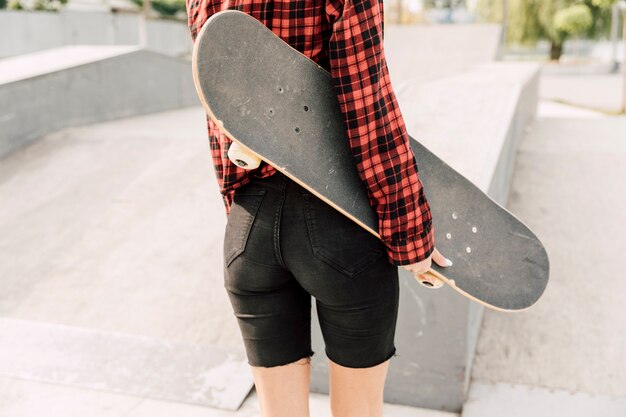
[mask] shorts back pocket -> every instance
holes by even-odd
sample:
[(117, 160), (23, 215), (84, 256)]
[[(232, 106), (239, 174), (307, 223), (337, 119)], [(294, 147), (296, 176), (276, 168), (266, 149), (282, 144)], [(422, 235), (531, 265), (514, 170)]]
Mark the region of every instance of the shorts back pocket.
[(231, 208), (226, 227), (224, 241), (224, 259), (226, 268), (240, 255), (245, 251), (246, 246), (250, 232), (259, 208), (266, 192), (266, 189), (247, 189), (239, 194), (236, 190)]
[(311, 246), (314, 256), (346, 275), (351, 277), (356, 275), (378, 259), (383, 252), (383, 244), (379, 239), (367, 231), (323, 201), (311, 194), (305, 192), (305, 218)]

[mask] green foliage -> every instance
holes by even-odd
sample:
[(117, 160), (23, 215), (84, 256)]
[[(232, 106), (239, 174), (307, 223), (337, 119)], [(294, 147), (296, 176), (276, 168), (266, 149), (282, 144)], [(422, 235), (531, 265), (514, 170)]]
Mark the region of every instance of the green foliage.
[(558, 10), (555, 14), (553, 20), (554, 29), (560, 39), (564, 40), (568, 37), (572, 36), (581, 35), (587, 32), (592, 27), (593, 19), (590, 8), (583, 4), (577, 4), (564, 9)]
[(9, 0), (7, 5), (8, 9), (15, 10), (25, 10), (48, 11), (59, 11), (66, 3), (67, 5), (68, 0), (36, 0), (31, 4), (27, 7), (19, 0)]
[[(163, 16), (175, 16), (179, 13), (186, 13), (186, 4), (185, 0), (152, 0), (151, 3), (152, 9), (158, 13)], [(132, 0), (137, 6), (143, 7), (143, 0)]]
[(618, 0), (586, 0), (585, 2), (591, 11), (593, 22), (588, 34), (591, 37), (595, 37), (608, 36), (610, 31), (612, 8), (613, 4)]
[(562, 38), (560, 33), (556, 29), (554, 25), (554, 17), (557, 11), (570, 5), (575, 3), (577, 0), (536, 0), (537, 8), (537, 17), (546, 37), (554, 43), (562, 43)]
[(590, 4), (595, 7), (602, 8), (609, 8), (617, 1), (615, 0), (590, 0)]
[(57, 11), (61, 9), (63, 5), (67, 4), (68, 0), (36, 0), (33, 5), (34, 10)]
[(186, 5), (185, 0), (158, 0), (153, 2), (153, 7), (156, 11), (162, 15), (167, 16), (175, 16), (179, 12), (186, 12)]
[[(609, 35), (611, 8), (616, 0), (508, 0), (508, 27), (507, 40), (512, 43), (525, 44), (532, 44), (541, 39), (547, 39), (559, 45), (571, 36), (585, 36), (591, 38), (596, 38)], [(478, 15), (485, 21), (497, 22), (501, 21), (502, 7), (502, 0), (478, 0)]]
[(509, 0), (508, 28), (507, 39), (510, 42), (520, 44), (533, 44), (539, 39), (548, 37), (546, 30), (540, 17), (540, 2), (546, 0)]
[(5, 0), (0, 0), (0, 9), (3, 9), (7, 7), (7, 1)]
[(502, 21), (502, 16), (503, 12), (502, 7), (502, 0), (479, 0), (477, 4), (477, 16), (478, 20), (485, 22), (496, 23)]
[(13, 10), (23, 10), (24, 8), (20, 1), (21, 0), (9, 0), (8, 5), (8, 9)]

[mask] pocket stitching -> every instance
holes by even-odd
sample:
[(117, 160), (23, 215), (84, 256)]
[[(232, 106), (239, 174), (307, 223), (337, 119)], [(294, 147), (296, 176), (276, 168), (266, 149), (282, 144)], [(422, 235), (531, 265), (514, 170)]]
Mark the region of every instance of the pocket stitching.
[(251, 229), (265, 194), (266, 194), (266, 190), (260, 190), (254, 191), (250, 190), (238, 195), (238, 197), (245, 196), (249, 196), (254, 197), (252, 205), (250, 207), (251, 210), (245, 218), (245, 225), (238, 225), (239, 229), (236, 238), (236, 243), (229, 253), (225, 255), (225, 267), (228, 267), (238, 256), (242, 254), (245, 250)]
[(316, 219), (312, 206), (312, 202), (310, 200), (313, 196), (309, 194), (303, 194), (305, 202), (305, 217), (309, 239), (314, 255), (319, 259), (346, 275), (352, 277), (363, 271), (365, 268), (378, 259), (382, 252), (380, 248), (374, 249), (370, 249), (371, 256), (365, 256), (348, 268), (328, 255), (326, 250), (318, 244), (317, 230), (318, 230)]

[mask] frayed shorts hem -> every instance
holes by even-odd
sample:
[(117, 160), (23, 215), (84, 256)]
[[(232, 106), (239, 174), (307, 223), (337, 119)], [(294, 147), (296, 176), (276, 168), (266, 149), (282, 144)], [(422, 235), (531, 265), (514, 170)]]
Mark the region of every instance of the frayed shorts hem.
[(357, 363), (356, 361), (348, 363), (349, 362), (333, 359), (332, 356), (326, 351), (327, 358), (334, 363), (343, 367), (356, 369), (360, 369), (371, 368), (377, 366), (386, 362), (396, 355), (396, 348), (394, 347), (389, 355), (385, 356), (383, 360), (377, 360), (369, 362), (363, 362)]
[(298, 355), (295, 359), (291, 358), (287, 360), (271, 362), (259, 361), (248, 361), (248, 363), (251, 367), (264, 368), (271, 368), (288, 365), (297, 362), (302, 359), (308, 358), (309, 360), (314, 354), (313, 350), (308, 352), (309, 353)]

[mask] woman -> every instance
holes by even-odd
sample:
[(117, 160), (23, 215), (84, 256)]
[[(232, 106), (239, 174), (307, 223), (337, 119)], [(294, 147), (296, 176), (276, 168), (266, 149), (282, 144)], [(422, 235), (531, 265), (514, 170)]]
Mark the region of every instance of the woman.
[(255, 17), (293, 47), (328, 70), (333, 77), (356, 167), (378, 216), (381, 241), (358, 226), (269, 165), (263, 163), (257, 170), (247, 171), (236, 166), (227, 157), (230, 141), (209, 118), (208, 125), (213, 161), (228, 217), (224, 243), (225, 286), (238, 321), (253, 374), (263, 417), (307, 417), (311, 351), (310, 328), (311, 295), (315, 298), (318, 316), (329, 360), (331, 409), (334, 417), (376, 417), (382, 415), (383, 388), (390, 358), (395, 354), (394, 336), (398, 309), (398, 265), (416, 274), (425, 274), (433, 261), (442, 266), (449, 263), (434, 247), (430, 208), (424, 194), (402, 116), (390, 83), (383, 47), (383, 5), (374, 0), (234, 0), (187, 0), (189, 26), (194, 40), (209, 16), (221, 10), (238, 9)]

